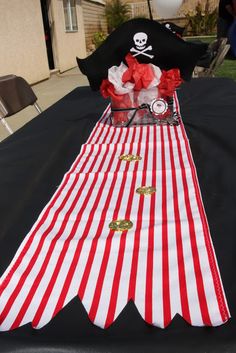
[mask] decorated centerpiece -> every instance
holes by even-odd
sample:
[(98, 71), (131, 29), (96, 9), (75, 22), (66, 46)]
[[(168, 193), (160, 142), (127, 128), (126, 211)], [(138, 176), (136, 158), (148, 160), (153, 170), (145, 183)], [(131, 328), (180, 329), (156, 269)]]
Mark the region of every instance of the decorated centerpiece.
[(95, 52), (85, 59), (77, 59), (80, 70), (87, 76), (92, 90), (100, 90), (103, 97), (111, 99), (111, 121), (114, 126), (125, 126), (145, 124), (169, 124), (174, 125), (178, 124), (178, 117), (174, 109), (173, 98), (175, 92), (182, 82), (190, 80), (194, 68), (198, 59), (206, 50), (206, 46), (186, 42), (177, 36), (170, 28), (148, 19), (134, 19), (125, 23), (109, 35), (103, 43)]
[(152, 64), (141, 64), (129, 52), (125, 59), (128, 67), (123, 62), (118, 66), (112, 66), (108, 71), (108, 78), (102, 81), (100, 91), (104, 98), (111, 97), (112, 124), (116, 126), (129, 126), (132, 124), (178, 124), (178, 118), (173, 109), (173, 95), (175, 90), (182, 82), (179, 69), (173, 69), (166, 71)]

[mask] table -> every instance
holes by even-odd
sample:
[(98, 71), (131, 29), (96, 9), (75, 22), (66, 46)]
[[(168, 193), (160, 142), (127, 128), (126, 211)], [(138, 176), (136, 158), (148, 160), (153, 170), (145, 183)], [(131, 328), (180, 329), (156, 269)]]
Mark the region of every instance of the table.
[[(235, 138), (236, 122), (235, 116), (236, 106), (236, 83), (229, 79), (216, 79), (200, 78), (184, 84), (178, 93), (184, 123), (189, 138), (201, 188), (204, 203), (210, 227), (211, 233), (232, 318), (229, 322), (218, 328), (203, 328), (191, 327), (179, 317), (175, 317), (170, 326), (164, 330), (149, 326), (142, 320), (133, 304), (129, 303), (115, 323), (107, 330), (102, 330), (91, 324), (81, 303), (76, 298), (68, 305), (46, 326), (39, 330), (33, 330), (29, 324), (17, 330), (0, 334), (0, 353), (21, 352), (63, 352), (123, 352), (175, 353), (192, 352), (223, 353), (236, 351), (236, 300), (236, 283), (234, 276), (236, 265), (236, 239), (235, 235), (236, 223), (235, 211), (236, 179), (236, 142)], [(15, 253), (22, 240), (29, 230), (42, 209), (54, 193), (62, 178), (79, 152), (82, 143), (86, 141), (94, 125), (108, 103), (97, 93), (91, 92), (89, 86), (76, 89), (0, 144), (0, 207), (1, 221), (0, 244), (0, 275), (4, 271)]]

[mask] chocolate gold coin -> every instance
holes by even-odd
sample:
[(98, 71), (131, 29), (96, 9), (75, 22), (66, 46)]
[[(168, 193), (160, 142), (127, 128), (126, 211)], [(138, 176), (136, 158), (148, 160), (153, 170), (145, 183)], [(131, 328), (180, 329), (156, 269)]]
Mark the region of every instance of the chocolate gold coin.
[(134, 161), (139, 161), (143, 158), (137, 155), (127, 154), (126, 155), (122, 155), (118, 158), (121, 159), (119, 160), (131, 162)]
[(109, 228), (112, 230), (117, 231), (126, 231), (132, 228), (133, 224), (130, 220), (114, 220), (109, 224)]
[(143, 186), (138, 188), (137, 187), (136, 191), (138, 194), (143, 195), (151, 195), (156, 192), (156, 188), (151, 186)]

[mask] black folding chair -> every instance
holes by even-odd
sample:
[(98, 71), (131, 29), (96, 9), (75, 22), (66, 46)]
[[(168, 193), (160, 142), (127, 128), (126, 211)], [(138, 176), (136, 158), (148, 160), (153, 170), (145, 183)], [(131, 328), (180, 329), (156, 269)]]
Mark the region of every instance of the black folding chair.
[(217, 70), (223, 63), (226, 56), (230, 48), (230, 46), (227, 41), (229, 40), (226, 38), (221, 38), (221, 39), (213, 41), (213, 42), (209, 44), (208, 51), (209, 54), (211, 54), (211, 59), (207, 66), (202, 63), (198, 62), (197, 65), (194, 70), (193, 77), (197, 78), (198, 77), (214, 77)]
[(0, 77), (0, 121), (11, 135), (13, 132), (11, 128), (6, 121), (5, 118), (11, 116), (27, 107), (33, 104), (38, 113), (43, 112), (37, 103), (37, 98), (31, 87), (26, 80), (21, 77), (12, 74)]

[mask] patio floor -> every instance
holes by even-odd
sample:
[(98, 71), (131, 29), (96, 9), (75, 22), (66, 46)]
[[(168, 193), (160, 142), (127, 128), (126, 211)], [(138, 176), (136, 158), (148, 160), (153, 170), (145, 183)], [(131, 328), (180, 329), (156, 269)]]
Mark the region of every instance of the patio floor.
[[(78, 67), (76, 67), (62, 74), (53, 74), (49, 79), (36, 84), (32, 86), (33, 90), (38, 98), (37, 102), (43, 111), (56, 102), (75, 88), (79, 86), (84, 86), (88, 85), (88, 81), (86, 77), (79, 71)], [(13, 131), (17, 130), (27, 123), (29, 121), (38, 115), (37, 112), (33, 106), (29, 106), (20, 112), (6, 119)], [(4, 139), (9, 136), (8, 132), (2, 124), (0, 124), (0, 141)]]

